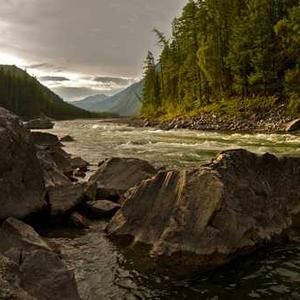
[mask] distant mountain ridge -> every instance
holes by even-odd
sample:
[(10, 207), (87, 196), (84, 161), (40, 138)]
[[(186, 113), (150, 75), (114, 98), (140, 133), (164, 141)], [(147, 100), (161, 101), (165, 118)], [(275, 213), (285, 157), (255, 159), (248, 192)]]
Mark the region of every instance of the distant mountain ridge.
[(75, 106), (88, 110), (92, 112), (107, 112), (120, 115), (126, 117), (139, 115), (142, 106), (142, 102), (144, 83), (144, 79), (131, 85), (125, 89), (119, 92), (114, 95), (105, 97), (99, 97), (99, 95), (92, 96), (79, 101), (73, 102)]
[(72, 104), (78, 107), (89, 111), (98, 111), (96, 110), (95, 110), (95, 106), (100, 102), (110, 97), (104, 94), (97, 94), (95, 95), (86, 97), (86, 98), (77, 101), (71, 102)]
[(28, 119), (43, 116), (47, 116), (54, 119), (64, 119), (85, 118), (96, 117), (97, 115), (77, 107), (65, 102), (61, 98), (48, 88), (43, 85), (35, 78), (31, 76), (25, 71), (15, 66), (9, 65), (0, 65), (0, 106), (1, 106), (26, 119)]

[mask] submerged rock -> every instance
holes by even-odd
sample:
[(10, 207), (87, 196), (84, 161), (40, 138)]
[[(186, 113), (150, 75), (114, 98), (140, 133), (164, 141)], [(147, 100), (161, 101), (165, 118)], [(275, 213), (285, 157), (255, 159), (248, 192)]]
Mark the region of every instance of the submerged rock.
[(45, 191), (44, 187), (43, 172), (36, 155), (36, 151), (31, 139), (29, 131), (22, 127), (20, 120), (5, 109), (0, 108), (0, 185), (0, 221), (11, 216), (22, 218), (39, 211), (46, 205), (44, 198)]
[(101, 218), (111, 217), (119, 210), (121, 206), (119, 204), (106, 200), (99, 200), (97, 201), (90, 201), (86, 203), (87, 210), (89, 214), (90, 214), (94, 217)]
[(78, 228), (85, 228), (89, 227), (89, 221), (86, 217), (81, 214), (77, 212), (73, 212), (70, 217), (69, 222), (71, 226)]
[(285, 232), (291, 225), (291, 214), (299, 211), (300, 189), (299, 185), (300, 171), (300, 158), (285, 158), (279, 159), (272, 155), (266, 154), (261, 156), (242, 150), (223, 151), (212, 163), (197, 168), (178, 171), (161, 172), (153, 178), (144, 181), (127, 193), (127, 198), (122, 207), (116, 214), (107, 228), (108, 233), (112, 238), (123, 237), (128, 237), (128, 242), (146, 244), (150, 246), (149, 254), (179, 271), (192, 269), (206, 270), (225, 264), (240, 255), (248, 254), (263, 246), (270, 244), (278, 238), (285, 237)]
[[(118, 198), (130, 188), (141, 182), (141, 181), (150, 177), (157, 173), (154, 167), (147, 162), (143, 160), (131, 158), (113, 158), (105, 160), (101, 163), (97, 171), (90, 179), (87, 186), (87, 193), (91, 200), (100, 199), (110, 199), (111, 197)], [(95, 191), (95, 189), (95, 183), (97, 187)]]

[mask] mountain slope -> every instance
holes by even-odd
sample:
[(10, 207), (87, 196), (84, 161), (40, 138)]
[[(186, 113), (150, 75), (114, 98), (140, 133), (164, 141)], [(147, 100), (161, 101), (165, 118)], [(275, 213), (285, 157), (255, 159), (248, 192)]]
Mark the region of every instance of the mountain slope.
[[(133, 84), (127, 88), (120, 92), (116, 94), (105, 99), (99, 99), (96, 95), (92, 100), (90, 96), (80, 101), (80, 103), (76, 102), (72, 104), (90, 111), (99, 112), (108, 112), (120, 115), (121, 116), (133, 116), (138, 115), (142, 106), (142, 97), (144, 85), (144, 80), (142, 80)], [(93, 102), (93, 104), (90, 103)]]
[(41, 84), (37, 79), (31, 76), (25, 71), (15, 66), (0, 65), (0, 106), (1, 106), (26, 119), (34, 118), (45, 115), (54, 119), (62, 119), (85, 118), (95, 117), (97, 115), (79, 108), (65, 102), (57, 95), (49, 89)]
[(97, 105), (102, 101), (108, 98), (108, 96), (104, 94), (98, 94), (96, 95), (87, 97), (81, 100), (72, 102), (72, 105), (89, 111), (96, 112), (97, 110)]

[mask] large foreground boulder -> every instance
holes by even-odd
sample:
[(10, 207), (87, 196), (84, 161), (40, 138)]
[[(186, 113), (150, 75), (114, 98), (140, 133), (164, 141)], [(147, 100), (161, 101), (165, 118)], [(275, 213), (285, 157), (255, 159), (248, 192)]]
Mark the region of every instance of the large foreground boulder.
[(221, 153), (212, 163), (204, 165), (197, 169), (192, 169), (177, 171), (161, 172), (153, 178), (144, 181), (139, 185), (128, 192), (123, 207), (116, 214), (107, 228), (109, 235), (114, 238), (121, 237), (131, 243), (141, 243), (149, 245), (151, 255), (173, 267), (178, 267), (178, 271), (193, 269), (207, 270), (225, 264), (237, 256), (250, 253), (278, 239), (285, 237), (285, 232), (291, 225), (291, 213), (299, 213), (300, 193), (300, 158), (283, 158), (279, 159), (272, 155), (266, 154), (261, 156), (242, 150), (234, 150)]
[(0, 108), (0, 208), (0, 220), (4, 219), (11, 216), (23, 218), (42, 209), (46, 204), (44, 201), (44, 187), (43, 172), (36, 155), (36, 151), (31, 139), (29, 132), (22, 126), (19, 119), (3, 108)]
[(5, 221), (0, 230), (0, 299), (45, 300), (55, 300), (59, 299), (70, 300), (78, 300), (80, 299), (73, 273), (69, 271), (64, 263), (60, 258), (34, 230), (33, 228), (18, 220), (10, 218)]
[(112, 158), (104, 161), (99, 165), (99, 169), (97, 171), (90, 179), (88, 183), (87, 194), (91, 200), (100, 199), (109, 199), (113, 197), (119, 197), (129, 189), (139, 183), (143, 180), (147, 178), (151, 177), (157, 173), (154, 167), (147, 162), (143, 160), (131, 158)]

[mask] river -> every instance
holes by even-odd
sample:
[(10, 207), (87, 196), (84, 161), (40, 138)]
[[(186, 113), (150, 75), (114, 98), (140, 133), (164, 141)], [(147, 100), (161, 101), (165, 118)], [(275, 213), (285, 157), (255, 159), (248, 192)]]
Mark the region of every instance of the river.
[[(93, 223), (93, 227), (86, 231), (64, 230), (51, 231), (47, 236), (51, 242), (60, 245), (64, 259), (69, 267), (74, 270), (81, 296), (83, 300), (122, 299), (190, 299), (210, 300), (237, 299), (300, 299), (300, 244), (294, 243), (260, 252), (253, 256), (239, 260), (222, 269), (191, 280), (178, 282), (173, 280), (171, 276), (165, 277), (152, 273), (146, 272), (135, 257), (118, 248), (108, 240), (103, 232), (105, 222)], [(271, 152), (277, 155), (300, 156), (300, 136), (288, 134), (258, 134), (207, 132), (184, 130), (163, 131), (152, 128), (135, 128), (122, 124), (97, 120), (78, 120), (57, 122), (55, 128), (49, 131), (61, 137), (68, 134), (75, 138), (75, 142), (66, 143), (66, 151), (84, 158), (95, 166), (104, 158), (116, 156), (123, 157), (134, 157), (148, 160), (158, 167), (166, 166), (170, 168), (196, 166), (210, 160), (221, 150), (239, 148), (244, 148), (257, 153)]]

